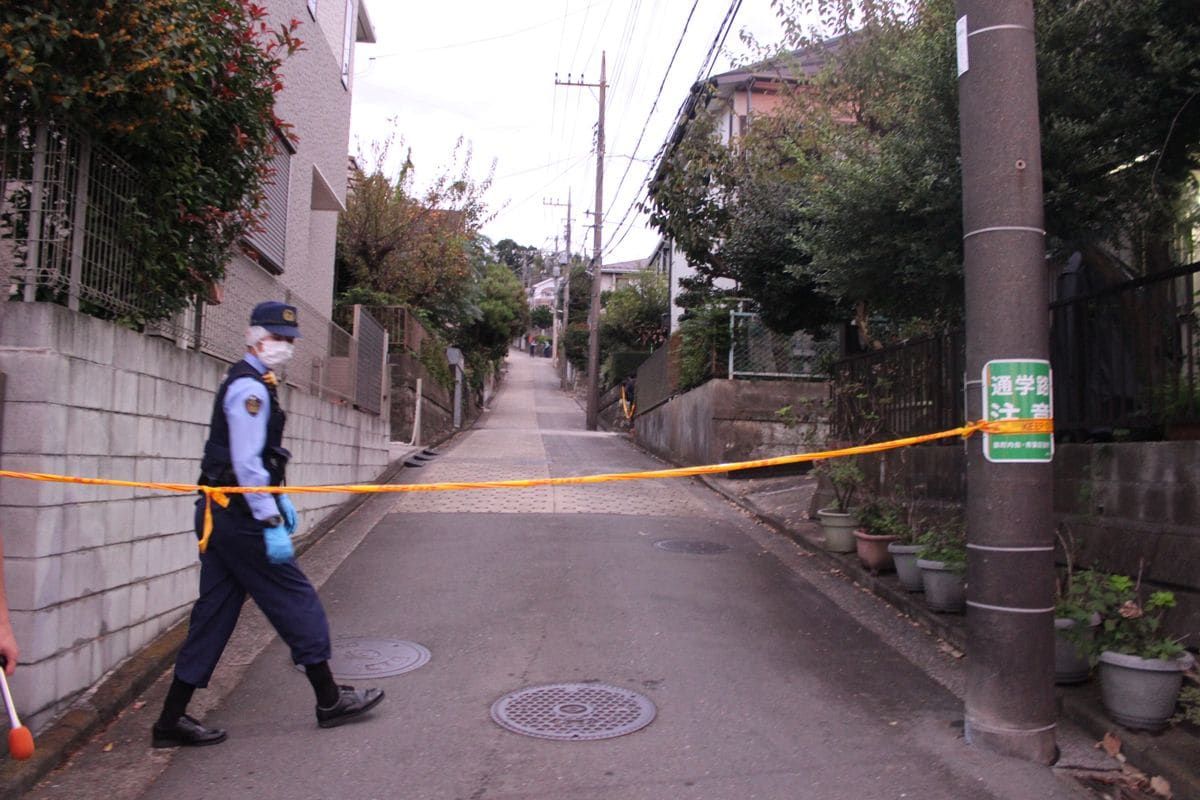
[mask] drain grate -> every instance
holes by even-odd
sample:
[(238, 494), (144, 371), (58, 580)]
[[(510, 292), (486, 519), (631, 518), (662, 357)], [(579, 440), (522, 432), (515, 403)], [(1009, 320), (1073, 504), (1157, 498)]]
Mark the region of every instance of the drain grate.
[(667, 539), (657, 541), (653, 544), (657, 548), (668, 552), (709, 555), (726, 552), (730, 549), (728, 546), (710, 541), (690, 539)]
[[(430, 651), (422, 645), (409, 641), (385, 638), (356, 636), (338, 637), (332, 641), (332, 654), (329, 664), (332, 672), (338, 679), (355, 680), (395, 676), (414, 670), (429, 662), (431, 655)], [(303, 671), (303, 667), (297, 664), (297, 669)]]
[(530, 687), (503, 696), (492, 705), (491, 714), (494, 721), (510, 731), (534, 737), (557, 740), (596, 740), (616, 737), (637, 731), (650, 723), (656, 715), (655, 705), (645, 696), (619, 687), (598, 683), (565, 683)]

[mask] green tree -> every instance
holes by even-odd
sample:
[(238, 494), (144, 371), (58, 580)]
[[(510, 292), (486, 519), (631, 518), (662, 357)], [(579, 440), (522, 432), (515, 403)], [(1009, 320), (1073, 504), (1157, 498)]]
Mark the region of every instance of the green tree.
[(511, 239), (505, 238), (496, 243), (493, 247), (494, 258), (507, 265), (518, 279), (523, 281), (528, 277), (533, 283), (545, 272), (543, 256), (537, 248), (532, 246), (523, 246)]
[(616, 349), (648, 350), (660, 346), (665, 340), (667, 332), (664, 320), (669, 308), (669, 294), (665, 279), (652, 271), (641, 271), (635, 275), (634, 280), (619, 287), (609, 294), (602, 317), (600, 335), (605, 351), (610, 353)]
[(471, 176), (471, 150), (460, 140), (455, 146), (452, 169), (435, 178), (422, 193), (415, 188), (415, 170), (410, 151), (394, 178), (383, 171), (395, 141), (393, 134), (374, 148), (372, 172), (355, 169), (346, 212), (339, 219), (336, 260), (342, 292), (353, 288), (374, 290), (422, 312), (437, 327), (454, 327), (473, 314), (469, 305), (472, 285), (480, 279), (488, 257), (476, 234), (488, 216), (484, 196), (490, 185), (490, 178), (477, 182)]
[(480, 354), (485, 360), (496, 361), (503, 359), (513, 338), (525, 330), (528, 319), (528, 312), (524, 291), (520, 282), (504, 264), (494, 263), (485, 268), (482, 278), (474, 288), (474, 307), (478, 310), (470, 319), (459, 326), (454, 335), (455, 344), (467, 352)]
[[(827, 50), (829, 69), (791, 93), (777, 119), (758, 118), (735, 152), (720, 145), (703, 113), (697, 115), (683, 139), (668, 154), (652, 188), (653, 222), (701, 269), (700, 288), (719, 275), (741, 281), (741, 292), (757, 300), (771, 325), (783, 331), (821, 317), (823, 297), (841, 314), (854, 316), (868, 341), (958, 324), (962, 314), (961, 194), (953, 6), (952, 0), (776, 0), (791, 29), (788, 46), (809, 52), (832, 34), (846, 34)], [(1048, 0), (1036, 4), (1047, 240), (1050, 256), (1060, 258), (1079, 248), (1101, 247), (1127, 261), (1133, 271), (1148, 272), (1165, 267), (1185, 207), (1193, 211), (1194, 172), (1200, 165), (1200, 20), (1187, 5), (1164, 0)], [(797, 21), (816, 10), (822, 26), (820, 36)]]
[(533, 327), (542, 329), (549, 328), (553, 323), (553, 313), (550, 306), (540, 305), (531, 309), (530, 314), (530, 322)]
[(288, 134), (289, 126), (274, 115), (275, 96), (283, 87), (280, 71), (284, 59), (301, 47), (298, 19), (270, 27), (265, 8), (245, 0), (146, 0), (137, 3), (82, 0), (11, 0), (0, 5), (0, 94), (8, 117), (7, 136), (19, 136), (21, 129), (49, 119), (77, 126), (133, 164), (139, 172), (137, 212), (121, 220), (123, 237), (136, 257), (133, 291), (148, 320), (167, 317), (222, 278), (232, 247), (260, 223), (265, 184), (272, 178), (270, 163), (277, 146), (277, 129)]

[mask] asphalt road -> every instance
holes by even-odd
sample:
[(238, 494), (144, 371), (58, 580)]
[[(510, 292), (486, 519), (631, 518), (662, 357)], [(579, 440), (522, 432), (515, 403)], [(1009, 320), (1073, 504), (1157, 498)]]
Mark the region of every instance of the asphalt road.
[[(335, 636), (407, 640), (429, 649), (429, 662), (404, 674), (356, 683), (384, 687), (386, 700), (362, 721), (327, 731), (315, 727), (311, 691), (256, 611), (248, 610), (213, 687), (193, 707), (208, 723), (229, 729), (229, 741), (216, 747), (170, 752), (150, 751), (147, 735), (166, 681), (29, 797), (36, 798), (180, 800), (374, 798), (432, 799), (727, 800), (819, 798), (1079, 798), (1085, 794), (1049, 769), (992, 756), (961, 741), (961, 702), (952, 692), (961, 677), (961, 661), (877, 600), (808, 564), (798, 550), (698, 483), (677, 480), (550, 488), (417, 493), (376, 497), (302, 558), (326, 604)], [(557, 388), (548, 360), (513, 354), (505, 387), (489, 412), (427, 467), (403, 473), (404, 483), (570, 475), (661, 467), (621, 437), (584, 432), (582, 410)], [(556, 741), (513, 733), (491, 719), (491, 705), (511, 691), (559, 683), (605, 685), (638, 693), (654, 704), (654, 721), (632, 733), (599, 740)], [(679, 538), (728, 548), (712, 554), (672, 552), (655, 543)], [(551, 714), (577, 711), (569, 702)]]

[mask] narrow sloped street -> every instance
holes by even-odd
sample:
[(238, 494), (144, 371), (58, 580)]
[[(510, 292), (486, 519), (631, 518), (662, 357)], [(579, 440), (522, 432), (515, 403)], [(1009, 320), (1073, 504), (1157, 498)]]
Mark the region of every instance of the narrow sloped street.
[[(354, 683), (384, 687), (387, 699), (363, 721), (330, 731), (316, 728), (309, 686), (251, 607), (210, 691), (199, 693), (194, 713), (229, 731), (229, 741), (215, 747), (167, 753), (150, 750), (148, 731), (163, 691), (161, 679), (139, 705), (28, 796), (34, 798), (185, 800), (208, 798), (317, 798), (675, 800), (727, 800), (803, 798), (1070, 798), (1083, 792), (1051, 770), (981, 752), (961, 740), (961, 703), (954, 695), (962, 662), (878, 600), (816, 566), (797, 547), (696, 482), (676, 480), (520, 489), (376, 495), (302, 557), (329, 610), (334, 636), (405, 640), (429, 649), (429, 662), (402, 674)], [(583, 412), (558, 386), (549, 360), (512, 353), (503, 389), (475, 427), (455, 438), (425, 467), (402, 472), (403, 483), (422, 483), (578, 475), (661, 467), (619, 435), (586, 432)], [(598, 740), (555, 741), (510, 732), (493, 721), (489, 709), (509, 692), (549, 684), (593, 684), (641, 694), (654, 705), (654, 720), (629, 734)], [(585, 702), (558, 705), (558, 713), (587, 715)], [(661, 542), (681, 539), (698, 552), (674, 552)]]

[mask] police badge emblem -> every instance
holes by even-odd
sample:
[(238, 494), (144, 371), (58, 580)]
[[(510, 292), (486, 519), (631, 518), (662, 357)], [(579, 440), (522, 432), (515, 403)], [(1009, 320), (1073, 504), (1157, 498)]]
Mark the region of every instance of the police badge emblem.
[(261, 409), (261, 403), (260, 399), (254, 396), (248, 396), (245, 401), (245, 410), (252, 416), (256, 416)]

